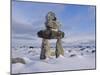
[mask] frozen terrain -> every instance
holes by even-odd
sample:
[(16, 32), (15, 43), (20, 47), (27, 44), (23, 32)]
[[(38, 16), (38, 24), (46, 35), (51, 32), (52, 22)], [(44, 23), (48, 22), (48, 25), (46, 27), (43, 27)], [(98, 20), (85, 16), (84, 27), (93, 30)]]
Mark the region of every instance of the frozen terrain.
[[(25, 64), (21, 63), (22, 62), (12, 63), (12, 72), (13, 74), (18, 73), (28, 73), (41, 72), (56, 71), (71, 70), (87, 69), (95, 69), (95, 42), (91, 41), (84, 41), (86, 42), (76, 43), (75, 45), (73, 44), (74, 45), (70, 44), (72, 45), (68, 44), (70, 45), (65, 44), (68, 46), (63, 45), (64, 47), (64, 56), (60, 56), (60, 57), (56, 59), (55, 56), (51, 56), (51, 58), (50, 59), (42, 60), (39, 59), (40, 53), (40, 49), (41, 51), (40, 47), (37, 47), (24, 45), (12, 47), (12, 58), (18, 58), (18, 57), (23, 59), (25, 62)], [(56, 50), (53, 48), (51, 48), (51, 51), (53, 52)]]

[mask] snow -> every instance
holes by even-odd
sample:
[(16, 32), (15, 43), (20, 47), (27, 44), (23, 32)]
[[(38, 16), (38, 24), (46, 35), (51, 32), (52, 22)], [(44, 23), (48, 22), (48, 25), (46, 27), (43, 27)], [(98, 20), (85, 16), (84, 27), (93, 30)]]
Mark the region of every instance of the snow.
[[(51, 56), (51, 58), (48, 58), (44, 60), (40, 60), (39, 57), (40, 57), (40, 53), (41, 49), (37, 47), (38, 48), (33, 47), (35, 48), (30, 48), (26, 45), (23, 45), (26, 47), (21, 47), (15, 46), (17, 47), (12, 47), (12, 58), (16, 58), (19, 57), (24, 59), (26, 63), (27, 64), (17, 63), (13, 63), (12, 66), (12, 72), (13, 74), (20, 73), (27, 73), (42, 72), (55, 71), (72, 70), (87, 69), (95, 69), (95, 53), (96, 52), (92, 53), (92, 50), (95, 50), (95, 43), (94, 45), (92, 41), (92, 44), (84, 45), (84, 43), (80, 43), (74, 46), (73, 45), (68, 47), (64, 47), (64, 56), (59, 55), (61, 56), (60, 57), (56, 59), (56, 57), (55, 56)], [(56, 49), (52, 48), (50, 49), (53, 51)]]
[[(66, 70), (66, 71), (70, 70), (91, 69), (95, 69), (95, 42), (93, 41), (85, 41), (83, 42), (84, 41), (77, 43), (76, 42), (71, 44), (63, 43), (64, 51), (64, 56), (60, 55), (59, 58), (54, 57), (56, 56), (51, 56), (51, 57), (44, 60), (40, 60), (40, 56), (41, 48), (37, 46), (38, 47), (34, 47), (32, 43), (32, 45), (30, 44), (26, 45), (28, 44), (18, 44), (18, 47), (16, 43), (16, 45), (12, 47), (12, 58), (17, 58), (17, 57), (21, 58), (25, 60), (25, 64), (18, 62), (20, 63), (16, 62), (18, 63), (12, 63), (12, 74), (23, 73), (28, 73), (41, 72), (56, 71), (61, 71)], [(55, 48), (51, 48), (51, 51), (54, 52), (55, 50)], [(28, 47), (30, 46), (33, 46), (33, 48)]]

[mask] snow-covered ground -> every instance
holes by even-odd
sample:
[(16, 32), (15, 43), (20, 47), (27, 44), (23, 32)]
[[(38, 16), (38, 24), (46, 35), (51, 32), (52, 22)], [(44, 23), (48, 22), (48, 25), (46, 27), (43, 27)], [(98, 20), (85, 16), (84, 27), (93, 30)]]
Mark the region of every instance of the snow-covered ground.
[[(29, 48), (29, 46), (25, 46), (24, 44), (24, 46), (12, 47), (12, 58), (16, 58), (18, 57), (24, 59), (25, 63), (25, 64), (19, 62), (17, 63), (13, 63), (12, 66), (12, 72), (13, 74), (18, 73), (28, 73), (41, 72), (56, 71), (71, 70), (87, 69), (95, 69), (95, 44), (88, 44), (80, 43), (80, 45), (70, 46), (68, 46), (64, 47), (64, 56), (60, 56), (60, 57), (56, 59), (55, 56), (52, 56), (50, 59), (42, 60), (39, 59), (40, 55), (40, 53), (41, 49), (37, 47), (36, 49), (36, 47), (32, 48)], [(54, 48), (51, 48), (51, 51), (55, 52), (53, 51), (55, 51)]]

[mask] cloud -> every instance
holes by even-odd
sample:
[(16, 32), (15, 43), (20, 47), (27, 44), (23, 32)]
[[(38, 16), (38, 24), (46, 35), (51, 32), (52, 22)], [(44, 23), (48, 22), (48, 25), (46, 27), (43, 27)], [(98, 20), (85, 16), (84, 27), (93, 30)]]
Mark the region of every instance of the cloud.
[[(65, 39), (64, 37), (63, 41), (68, 42), (72, 42), (77, 40), (88, 39), (93, 39), (95, 34), (94, 19), (95, 15), (93, 14), (95, 14), (94, 7), (89, 7), (84, 10), (84, 13), (83, 10), (80, 6), (80, 8), (73, 8), (75, 9), (70, 8), (70, 6), (63, 5), (57, 4), (42, 3), (22, 2), (16, 2), (13, 4), (12, 17), (12, 36), (13, 42), (17, 42), (21, 41), (25, 43), (29, 43), (28, 42), (33, 44), (36, 45), (41, 44), (39, 43), (43, 40), (42, 39), (37, 37), (37, 33), (38, 31), (44, 29), (45, 27), (45, 23), (44, 25), (45, 19), (45, 15), (46, 15), (48, 11), (53, 11), (55, 12), (58, 19), (61, 23), (62, 25), (61, 30), (65, 32)], [(50, 43), (55, 44), (56, 40), (51, 40)], [(72, 12), (74, 11), (78, 11), (76, 13)], [(19, 6), (20, 8), (17, 7)], [(75, 7), (77, 6), (72, 6)], [(93, 21), (94, 23), (92, 23)]]
[(35, 37), (39, 38), (37, 36), (37, 32), (42, 29), (41, 21), (39, 21), (41, 22), (37, 21), (32, 24), (28, 24), (20, 23), (14, 20), (12, 22), (12, 38), (14, 39), (18, 39), (31, 40), (37, 38)]
[[(45, 23), (45, 15), (46, 15), (48, 11), (53, 11), (58, 15), (64, 10), (64, 6), (62, 5), (59, 6), (59, 4), (40, 3), (28, 2), (16, 2), (16, 1), (12, 3), (12, 33), (13, 39), (24, 39), (31, 40), (32, 38), (34, 39), (37, 34), (38, 31), (45, 28), (44, 21)], [(21, 8), (18, 8), (19, 7)]]

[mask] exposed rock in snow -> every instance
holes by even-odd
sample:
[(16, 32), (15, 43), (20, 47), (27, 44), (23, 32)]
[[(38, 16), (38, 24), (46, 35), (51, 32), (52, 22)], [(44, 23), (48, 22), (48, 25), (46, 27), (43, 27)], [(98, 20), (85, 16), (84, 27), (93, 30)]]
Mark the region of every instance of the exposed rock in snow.
[(20, 58), (12, 58), (12, 64), (19, 63), (25, 64), (26, 63), (24, 59)]

